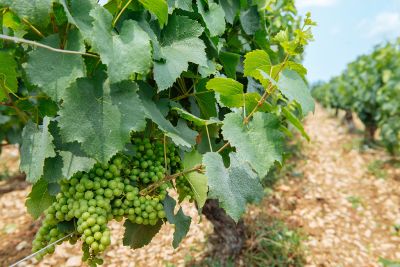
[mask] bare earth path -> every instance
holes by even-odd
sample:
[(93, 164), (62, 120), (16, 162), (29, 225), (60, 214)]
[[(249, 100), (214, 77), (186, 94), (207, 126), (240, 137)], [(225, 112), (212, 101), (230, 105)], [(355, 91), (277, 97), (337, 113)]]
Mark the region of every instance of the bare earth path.
[(400, 236), (393, 226), (400, 223), (400, 193), (399, 170), (391, 167), (387, 179), (380, 179), (372, 176), (368, 171), (369, 164), (375, 160), (385, 160), (389, 157), (382, 151), (371, 150), (362, 153), (356, 148), (351, 149), (351, 145), (359, 136), (349, 134), (345, 126), (341, 125), (339, 119), (333, 117), (325, 110), (318, 106), (315, 115), (308, 118), (306, 124), (306, 130), (312, 139), (311, 143), (303, 142), (302, 153), (307, 160), (299, 163), (296, 171), (303, 173), (302, 178), (293, 179), (279, 185), (275, 196), (282, 201), (274, 207), (278, 213), (284, 214), (287, 221), (301, 227), (309, 237), (306, 243), (309, 249), (307, 260), (309, 266), (355, 266), (359, 267), (380, 266), (378, 262), (379, 257), (394, 259), (400, 259)]

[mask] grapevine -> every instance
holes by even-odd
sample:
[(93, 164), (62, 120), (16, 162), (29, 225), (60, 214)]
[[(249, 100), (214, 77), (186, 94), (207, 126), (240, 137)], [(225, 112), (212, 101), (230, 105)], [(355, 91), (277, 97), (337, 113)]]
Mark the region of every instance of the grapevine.
[[(134, 249), (147, 245), (164, 224), (173, 224), (175, 230), (172, 244), (175, 249), (188, 232), (192, 221), (190, 216), (185, 215), (180, 204), (187, 201), (201, 212), (211, 199), (219, 202), (216, 207), (236, 225), (246, 210), (247, 204), (260, 202), (264, 193), (261, 181), (278, 165), (284, 164), (284, 142), (293, 128), (309, 139), (300, 121), (314, 110), (314, 103), (306, 81), (307, 70), (301, 64), (304, 49), (313, 38), (311, 30), (316, 24), (308, 13), (304, 18), (298, 16), (293, 0), (263, 1), (220, 1), (110, 0), (104, 6), (93, 0), (39, 0), (32, 4), (24, 0), (0, 0), (2, 31), (0, 35), (0, 111), (9, 124), (5, 135), (0, 135), (0, 140), (21, 144), (21, 170), (33, 186), (25, 204), (34, 219), (44, 217), (43, 224), (33, 243), (33, 249), (39, 259), (55, 250), (54, 242), (81, 240), (84, 260), (91, 265), (102, 264), (101, 253), (107, 249), (112, 238), (108, 223), (113, 220), (123, 222), (125, 229), (123, 244)], [(10, 136), (11, 127), (20, 139), (14, 141)]]

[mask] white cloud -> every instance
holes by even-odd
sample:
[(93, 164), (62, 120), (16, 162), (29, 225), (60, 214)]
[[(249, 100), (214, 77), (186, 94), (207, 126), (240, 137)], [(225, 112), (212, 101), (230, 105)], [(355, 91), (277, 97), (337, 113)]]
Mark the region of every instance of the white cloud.
[(400, 35), (400, 14), (395, 12), (383, 12), (378, 14), (371, 20), (364, 19), (359, 23), (357, 28), (362, 31), (365, 31), (363, 36), (370, 38), (381, 38), (388, 39), (393, 38)]
[(320, 7), (330, 7), (336, 5), (338, 2), (338, 0), (298, 0), (297, 2), (296, 0), (296, 6), (299, 8)]

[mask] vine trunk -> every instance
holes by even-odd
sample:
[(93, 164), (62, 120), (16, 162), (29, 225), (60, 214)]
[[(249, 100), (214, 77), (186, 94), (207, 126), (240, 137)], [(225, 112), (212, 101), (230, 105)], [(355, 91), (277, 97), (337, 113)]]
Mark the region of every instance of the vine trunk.
[(206, 200), (206, 202), (202, 212), (206, 217), (213, 225), (214, 229), (214, 232), (210, 239), (212, 245), (212, 249), (210, 253), (212, 257), (217, 258), (224, 264), (229, 260), (234, 260), (240, 253), (245, 243), (245, 227), (244, 223), (242, 219), (237, 223), (232, 219), (226, 213), (219, 205), (218, 201), (213, 199)]

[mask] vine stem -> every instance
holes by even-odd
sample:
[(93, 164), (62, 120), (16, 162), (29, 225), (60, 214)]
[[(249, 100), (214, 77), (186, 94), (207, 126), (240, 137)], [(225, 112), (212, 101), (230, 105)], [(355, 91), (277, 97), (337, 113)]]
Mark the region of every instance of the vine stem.
[(27, 20), (24, 18), (22, 18), (22, 21), (28, 26), (38, 35), (42, 38), (46, 37), (34, 26)]
[(19, 116), (20, 118), (23, 123), (27, 123), (29, 118), (27, 118), (27, 116), (22, 110), (17, 107), (12, 99), (12, 97), (10, 97), (9, 92), (6, 88), (0, 85), (0, 89), (3, 90), (3, 91), (7, 97), (9, 101), (8, 103), (1, 102), (2, 105), (9, 106), (15, 110), (18, 117)]
[(112, 24), (112, 25), (114, 28), (116, 24), (122, 14), (130, 4), (132, 1), (133, 0), (129, 0), (120, 11), (114, 20)]
[(164, 179), (152, 184), (148, 187), (145, 188), (140, 191), (140, 194), (143, 195), (150, 193), (161, 185), (178, 177), (182, 175), (196, 171), (201, 172), (205, 165), (199, 164), (197, 165), (190, 169), (182, 171), (183, 172), (176, 173), (172, 175), (166, 175)]
[(80, 55), (92, 57), (99, 58), (99, 56), (94, 54), (83, 52), (78, 51), (66, 50), (56, 48), (49, 46), (33, 41), (21, 38), (0, 34), (0, 39), (6, 40), (8, 41), (12, 41), (16, 43), (23, 43), (38, 47), (39, 47), (50, 50), (56, 52), (68, 54), (71, 54)]

